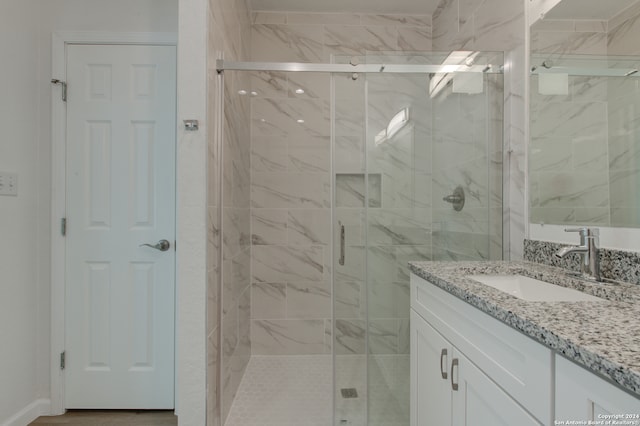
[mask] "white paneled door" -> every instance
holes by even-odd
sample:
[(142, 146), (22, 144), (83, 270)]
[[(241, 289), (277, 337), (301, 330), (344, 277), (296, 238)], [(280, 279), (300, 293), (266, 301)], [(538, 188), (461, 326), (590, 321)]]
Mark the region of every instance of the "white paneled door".
[(174, 405), (175, 224), (176, 54), (174, 46), (106, 45), (67, 45), (67, 205), (65, 335), (66, 364), (65, 375), (65, 408), (128, 409), (171, 409)]

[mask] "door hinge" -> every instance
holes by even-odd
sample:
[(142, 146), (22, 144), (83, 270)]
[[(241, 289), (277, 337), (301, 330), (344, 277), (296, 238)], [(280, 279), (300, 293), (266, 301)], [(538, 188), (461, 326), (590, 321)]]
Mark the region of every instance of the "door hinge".
[(61, 85), (62, 91), (61, 95), (63, 103), (67, 101), (67, 83), (58, 79), (52, 79), (50, 83), (58, 85), (57, 84)]
[(65, 370), (66, 364), (66, 351), (62, 351), (60, 355), (60, 370)]
[(62, 236), (66, 236), (67, 230), (67, 218), (62, 218), (61, 221), (61, 234)]

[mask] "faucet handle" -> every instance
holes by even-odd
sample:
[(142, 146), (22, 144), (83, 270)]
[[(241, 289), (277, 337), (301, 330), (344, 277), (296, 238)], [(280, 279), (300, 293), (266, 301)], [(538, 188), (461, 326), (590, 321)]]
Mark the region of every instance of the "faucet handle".
[(577, 228), (565, 228), (564, 231), (567, 232), (575, 232), (586, 233), (588, 228), (584, 227), (581, 227)]
[(589, 232), (589, 229), (585, 227), (581, 227), (577, 228), (565, 228), (564, 232), (576, 232), (580, 234), (580, 245), (584, 246)]

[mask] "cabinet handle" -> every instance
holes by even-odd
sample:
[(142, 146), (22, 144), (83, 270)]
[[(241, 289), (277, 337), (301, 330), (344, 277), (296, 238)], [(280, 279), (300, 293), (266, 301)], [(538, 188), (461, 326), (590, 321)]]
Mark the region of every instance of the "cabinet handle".
[(443, 368), (444, 364), (447, 362), (445, 361), (444, 363), (443, 360), (446, 356), (447, 358), (447, 349), (442, 349), (441, 354), (440, 361), (440, 365), (441, 375), (444, 380), (448, 379), (447, 378), (447, 373), (446, 368)]
[(454, 368), (458, 367), (459, 363), (459, 360), (456, 358), (455, 357), (452, 361), (451, 372), (451, 384), (453, 391), (457, 391), (458, 389), (458, 383), (455, 383), (454, 380)]

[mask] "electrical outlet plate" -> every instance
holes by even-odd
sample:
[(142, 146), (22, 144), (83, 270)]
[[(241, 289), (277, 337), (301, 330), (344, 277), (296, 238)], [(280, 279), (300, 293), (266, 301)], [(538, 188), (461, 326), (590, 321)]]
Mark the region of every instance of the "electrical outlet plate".
[(9, 196), (18, 196), (18, 175), (14, 173), (0, 172), (0, 195)]

